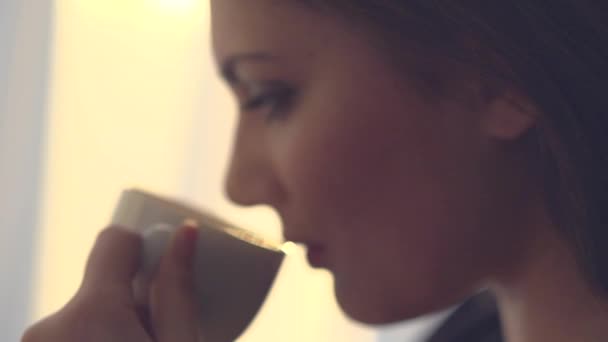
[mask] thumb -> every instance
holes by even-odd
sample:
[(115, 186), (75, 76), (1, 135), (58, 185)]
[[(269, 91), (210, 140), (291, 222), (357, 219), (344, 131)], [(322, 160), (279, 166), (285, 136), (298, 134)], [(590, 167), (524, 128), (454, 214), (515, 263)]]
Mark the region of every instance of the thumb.
[(198, 230), (195, 226), (185, 226), (176, 232), (168, 249), (162, 259), (157, 273), (152, 285), (150, 304), (150, 313), (155, 337), (158, 342), (203, 342), (200, 325), (199, 305), (195, 290), (194, 259)]
[(140, 236), (123, 228), (114, 226), (105, 229), (99, 234), (88, 259), (83, 282), (80, 291), (85, 292), (96, 291), (110, 292), (114, 295), (123, 296), (122, 298), (132, 298), (132, 280), (140, 265), (140, 257), (142, 241)]

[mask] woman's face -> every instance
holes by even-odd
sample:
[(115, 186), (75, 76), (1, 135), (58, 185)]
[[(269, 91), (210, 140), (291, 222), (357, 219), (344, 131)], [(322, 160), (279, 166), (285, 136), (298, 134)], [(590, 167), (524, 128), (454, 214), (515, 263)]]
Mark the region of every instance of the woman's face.
[(382, 52), (373, 48), (363, 36), (332, 16), (313, 11), (289, 0), (212, 0), (214, 53), (241, 107), (232, 160), (227, 181), (227, 193), (232, 200), (243, 205), (265, 204), (274, 207), (281, 218), (286, 239), (304, 243), (312, 249), (312, 259), (333, 273), (337, 299), (344, 311), (356, 320), (369, 323), (385, 323), (414, 317), (454, 304), (483, 285), (486, 280), (509, 268), (518, 240), (518, 227), (526, 192), (520, 181), (513, 180), (517, 167), (503, 147), (484, 130), (484, 110), (473, 111), (448, 100), (433, 105), (420, 97), (408, 79), (391, 68)]

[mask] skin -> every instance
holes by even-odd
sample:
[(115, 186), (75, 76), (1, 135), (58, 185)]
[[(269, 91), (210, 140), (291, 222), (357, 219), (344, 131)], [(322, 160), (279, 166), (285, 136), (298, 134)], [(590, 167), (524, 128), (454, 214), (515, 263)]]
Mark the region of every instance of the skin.
[(100, 233), (88, 259), (84, 278), (78, 291), (70, 301), (60, 310), (28, 328), (20, 340), (24, 342), (44, 342), (48, 341), (69, 342), (87, 341), (92, 342), (203, 342), (203, 336), (199, 326), (200, 322), (192, 278), (192, 255), (194, 250), (195, 230), (191, 227), (185, 227), (178, 231), (162, 260), (157, 274), (151, 285), (149, 297), (150, 301), (145, 314), (133, 293), (132, 282), (140, 262), (141, 239), (138, 235), (121, 227), (108, 227)]
[(454, 100), (432, 105), (420, 97), (412, 84), (403, 75), (395, 73), (380, 51), (375, 50), (364, 38), (333, 18), (292, 5), (270, 1), (212, 0), (214, 50), (219, 66), (238, 55), (269, 54), (273, 59), (242, 59), (235, 64), (228, 80), (240, 104), (246, 103), (269, 80), (279, 80), (295, 91), (289, 105), (278, 110), (279, 117), (269, 121), (266, 116), (274, 109), (271, 101), (259, 108), (241, 110), (232, 161), (227, 181), (227, 193), (232, 200), (243, 205), (265, 204), (274, 207), (283, 221), (285, 237), (290, 240), (323, 247), (327, 266), (334, 276), (337, 299), (347, 313), (358, 320), (370, 323), (382, 323), (416, 316), (456, 302), (477, 289), (488, 275), (510, 267), (522, 247), (518, 244), (522, 230), (515, 228), (523, 220), (532, 197), (530, 184), (514, 147), (501, 134), (511, 138), (524, 132), (533, 120), (503, 101), (483, 105), (483, 110), (473, 111)]
[[(369, 39), (375, 38), (332, 16), (303, 7), (294, 1), (248, 0), (212, 0), (213, 36), (215, 57), (241, 108), (226, 187), (229, 198), (242, 205), (270, 205), (282, 219), (285, 238), (302, 243), (317, 251), (322, 250), (323, 264), (334, 276), (336, 298), (346, 314), (363, 323), (386, 323), (413, 318), (456, 303), (484, 286), (497, 293), (508, 341), (594, 341), (606, 336), (606, 314), (577, 269), (571, 247), (557, 236), (542, 199), (532, 150), (523, 138), (536, 123), (539, 113), (526, 97), (511, 88), (486, 101), (474, 98), (479, 91), (475, 84), (463, 84), (461, 88), (470, 90), (473, 102), (446, 98), (433, 104), (422, 98), (407, 75), (397, 72)], [(246, 104), (262, 95), (266, 100), (252, 108)], [(286, 91), (277, 91), (267, 85), (278, 81)]]

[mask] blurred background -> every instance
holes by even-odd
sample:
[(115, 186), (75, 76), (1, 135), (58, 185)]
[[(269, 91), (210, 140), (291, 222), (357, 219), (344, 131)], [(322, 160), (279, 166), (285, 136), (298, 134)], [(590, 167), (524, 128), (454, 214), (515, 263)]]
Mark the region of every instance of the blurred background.
[[(222, 195), (222, 179), (230, 149), (236, 110), (230, 96), (215, 73), (209, 43), (209, 14), (207, 0), (0, 0), (0, 189), (0, 263), (1, 281), (0, 341), (17, 341), (27, 325), (59, 309), (74, 293), (80, 281), (85, 260), (97, 234), (107, 223), (121, 191), (134, 186), (187, 201), (208, 208), (233, 221), (274, 239), (281, 238), (279, 223), (274, 213), (265, 208), (244, 209), (231, 206)], [(441, 315), (385, 327), (364, 327), (347, 320), (336, 306), (328, 273), (309, 269), (300, 250), (285, 263), (265, 306), (239, 342), (276, 341), (306, 342), (313, 341), (396, 342), (415, 341), (440, 319)]]

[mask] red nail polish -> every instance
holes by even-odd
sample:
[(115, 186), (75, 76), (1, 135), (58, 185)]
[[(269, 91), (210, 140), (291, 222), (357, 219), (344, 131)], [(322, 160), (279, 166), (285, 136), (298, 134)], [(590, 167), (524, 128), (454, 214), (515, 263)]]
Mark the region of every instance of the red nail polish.
[(198, 226), (188, 224), (184, 226), (180, 232), (181, 236), (181, 242), (179, 248), (181, 249), (181, 253), (187, 264), (190, 265), (193, 263), (194, 255), (195, 254), (198, 237)]

